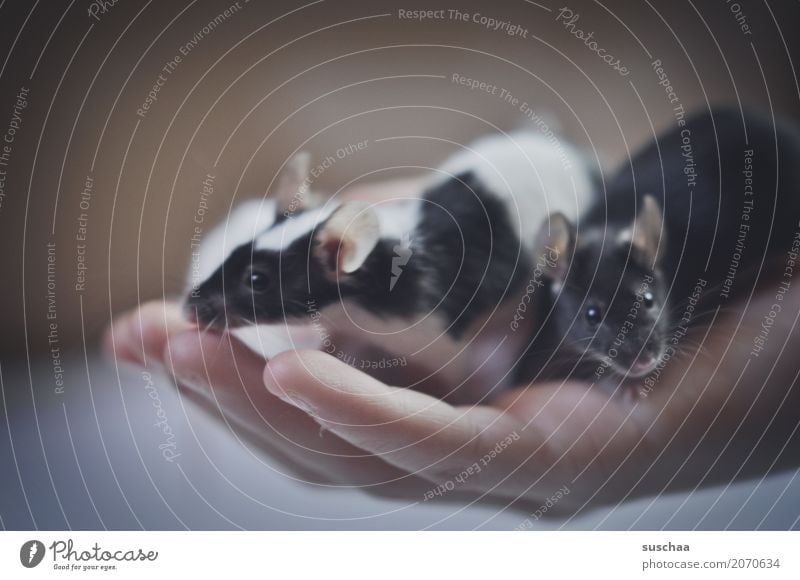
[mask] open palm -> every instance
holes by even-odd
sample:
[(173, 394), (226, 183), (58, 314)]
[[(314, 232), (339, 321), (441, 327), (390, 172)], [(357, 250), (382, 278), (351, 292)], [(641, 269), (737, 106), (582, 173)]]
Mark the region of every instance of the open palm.
[(106, 336), (107, 348), (128, 361), (159, 361), (171, 372), (181, 389), (285, 466), (299, 480), (317, 485), (354, 486), (376, 495), (418, 501), (440, 500), (485, 501), (529, 509), (558, 500), (558, 511), (575, 512), (598, 504), (725, 481), (796, 463), (796, 449), (787, 449), (797, 424), (796, 362), (786, 353), (797, 352), (800, 336), (794, 327), (800, 307), (800, 290), (785, 295), (783, 313), (771, 328), (769, 348), (756, 357), (749, 356), (753, 338), (772, 302), (770, 283), (737, 313), (719, 314), (709, 328), (696, 329), (686, 342), (695, 345), (668, 365), (655, 386), (647, 391), (634, 385), (589, 385), (576, 382), (533, 384), (504, 392), (489, 405), (454, 406), (414, 390), (392, 387), (319, 351), (288, 351), (266, 362), (229, 335), (203, 333), (182, 321), (176, 303), (150, 303), (116, 321)]

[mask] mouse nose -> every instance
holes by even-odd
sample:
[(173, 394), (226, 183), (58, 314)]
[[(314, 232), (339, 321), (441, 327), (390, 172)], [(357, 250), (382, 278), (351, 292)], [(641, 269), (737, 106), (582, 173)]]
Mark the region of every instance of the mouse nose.
[(210, 324), (216, 321), (222, 316), (223, 311), (221, 303), (213, 299), (193, 298), (186, 302), (184, 309), (184, 315), (187, 320), (195, 324)]
[(658, 359), (658, 347), (656, 343), (651, 341), (646, 344), (636, 359), (634, 366), (637, 370), (647, 369), (655, 365)]
[(655, 359), (651, 354), (642, 352), (636, 359), (634, 366), (637, 368), (647, 368), (654, 363)]
[(182, 310), (184, 318), (189, 322), (193, 324), (198, 324), (198, 318), (197, 313), (194, 307), (191, 307), (189, 303), (185, 303)]

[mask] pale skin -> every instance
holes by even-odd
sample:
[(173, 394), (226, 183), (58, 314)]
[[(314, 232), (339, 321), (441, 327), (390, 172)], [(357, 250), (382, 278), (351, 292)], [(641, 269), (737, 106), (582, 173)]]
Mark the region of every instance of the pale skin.
[[(173, 375), (182, 393), (201, 404), (278, 462), (289, 476), (317, 485), (356, 486), (371, 494), (414, 502), (433, 501), (431, 490), (448, 488), (435, 500), (478, 501), (532, 511), (566, 486), (570, 492), (558, 500), (557, 512), (563, 514), (637, 497), (761, 476), (772, 470), (798, 466), (800, 389), (793, 386), (798, 373), (800, 281), (785, 293), (759, 356), (750, 354), (763, 322), (774, 306), (783, 263), (770, 277), (763, 276), (749, 303), (746, 298), (719, 312), (711, 326), (695, 327), (681, 343), (685, 352), (671, 360), (652, 389), (628, 382), (616, 389), (599, 388), (578, 382), (536, 383), (507, 390), (488, 403), (475, 406), (453, 406), (418, 391), (393, 387), (322, 352), (287, 351), (266, 362), (230, 336), (201, 331), (182, 319), (179, 303), (154, 301), (116, 319), (105, 336), (106, 348), (120, 359), (137, 364), (162, 365)], [(347, 194), (358, 199), (414, 194), (416, 183), (398, 181), (380, 190), (353, 190)], [(497, 444), (511, 436), (512, 442), (497, 452)], [(477, 463), (481, 470), (463, 473)]]

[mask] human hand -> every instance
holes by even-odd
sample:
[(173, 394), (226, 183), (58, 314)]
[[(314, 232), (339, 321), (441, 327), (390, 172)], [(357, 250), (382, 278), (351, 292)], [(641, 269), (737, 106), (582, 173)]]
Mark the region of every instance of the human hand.
[(296, 478), (320, 485), (355, 486), (373, 494), (417, 501), (437, 499), (482, 500), (532, 509), (557, 499), (559, 510), (572, 512), (633, 497), (707, 485), (796, 463), (796, 446), (788, 435), (797, 427), (796, 361), (785, 353), (796, 352), (800, 336), (794, 329), (800, 307), (800, 290), (786, 293), (781, 314), (772, 324), (767, 348), (757, 358), (749, 355), (755, 337), (775, 298), (769, 284), (738, 312), (720, 313), (710, 328), (697, 329), (684, 341), (701, 345), (695, 355), (684, 355), (666, 367), (651, 392), (644, 394), (626, 383), (613, 393), (576, 382), (540, 384), (507, 391), (489, 405), (457, 407), (412, 390), (393, 388), (319, 351), (289, 351), (266, 363), (230, 336), (204, 333), (182, 321), (177, 304), (149, 304), (115, 324), (106, 342), (123, 359), (142, 362), (142, 352), (168, 367), (184, 392), (219, 415), (294, 473)]

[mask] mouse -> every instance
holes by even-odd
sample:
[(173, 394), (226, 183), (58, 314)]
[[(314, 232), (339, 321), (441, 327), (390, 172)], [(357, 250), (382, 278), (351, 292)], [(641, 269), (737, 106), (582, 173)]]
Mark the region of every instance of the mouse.
[[(308, 191), (310, 155), (298, 154), (286, 163), (269, 197), (247, 201), (201, 243), (200, 266), (194, 265), (195, 279), (185, 292), (184, 315), (203, 329), (230, 331), (266, 359), (289, 348), (316, 347), (364, 370), (389, 365), (420, 369), (413, 381), (436, 374), (443, 389), (471, 390), (467, 383), (480, 390), (502, 387), (519, 348), (492, 329), (491, 316), (516, 300), (527, 278), (537, 226), (550, 211), (573, 217), (596, 191), (595, 174), (582, 152), (565, 142), (557, 144), (536, 130), (484, 136), (444, 161), (415, 197), (369, 203), (361, 200), (342, 201)], [(359, 353), (372, 352), (366, 361)]]
[(685, 336), (690, 328), (711, 322), (720, 309), (736, 308), (735, 301), (751, 294), (761, 275), (793, 263), (800, 246), (800, 131), (793, 122), (745, 109), (718, 107), (692, 115), (645, 146), (607, 180), (605, 195), (599, 195), (576, 221), (556, 212), (545, 219), (537, 236), (536, 254), (545, 266), (546, 289), (537, 306), (541, 322), (525, 352), (519, 380), (572, 377), (596, 382), (633, 380), (653, 386), (669, 361), (696, 348)]

